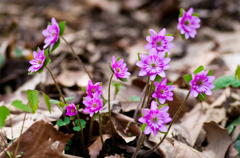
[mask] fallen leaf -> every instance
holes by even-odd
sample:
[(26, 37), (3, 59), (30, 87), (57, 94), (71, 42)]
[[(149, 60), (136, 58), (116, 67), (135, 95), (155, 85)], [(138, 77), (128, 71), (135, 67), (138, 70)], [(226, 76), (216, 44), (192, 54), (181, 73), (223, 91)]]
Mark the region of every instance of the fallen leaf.
[(212, 121), (208, 123), (204, 123), (203, 129), (204, 127), (204, 129), (207, 133), (208, 146), (204, 149), (203, 148), (203, 153), (211, 157), (221, 158), (224, 157), (229, 147), (232, 142), (231, 138), (229, 137), (228, 130), (222, 127), (215, 123), (215, 122)]
[(105, 157), (106, 158), (125, 158), (120, 155), (116, 154), (113, 156), (113, 155)]
[[(89, 151), (89, 154), (91, 158), (98, 158), (96, 157), (100, 154), (99, 153), (102, 149), (102, 144), (100, 136), (99, 136), (92, 145), (88, 147)], [(105, 140), (111, 137), (111, 136), (107, 134), (103, 134), (102, 137), (103, 138), (103, 142), (105, 142)]]
[[(67, 135), (66, 135), (56, 130), (53, 126), (53, 125), (43, 120), (41, 120), (36, 122), (23, 133), (20, 142), (18, 152), (17, 150), (17, 155), (20, 155), (21, 152), (24, 152), (22, 158), (30, 158), (49, 157), (61, 157), (65, 147), (65, 145), (70, 138), (75, 134)], [(8, 158), (8, 156), (4, 153), (6, 152), (1, 152), (0, 155), (1, 158)], [(8, 148), (4, 150), (7, 151), (11, 152), (12, 148), (12, 144), (8, 146)], [(18, 137), (14, 142), (14, 146), (16, 147), (18, 142)]]

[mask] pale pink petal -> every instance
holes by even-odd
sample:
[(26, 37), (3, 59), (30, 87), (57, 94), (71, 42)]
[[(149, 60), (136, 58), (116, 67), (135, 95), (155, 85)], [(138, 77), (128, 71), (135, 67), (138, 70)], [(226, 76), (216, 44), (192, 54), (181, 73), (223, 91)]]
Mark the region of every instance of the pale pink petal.
[(153, 38), (157, 36), (157, 34), (152, 28), (151, 30), (150, 28), (149, 33), (151, 36)]
[(158, 129), (163, 132), (167, 132), (168, 130), (166, 126), (164, 125), (163, 125)]
[(158, 108), (158, 106), (156, 102), (154, 100), (153, 102), (152, 100), (150, 109), (153, 110), (157, 110)]
[(144, 134), (148, 135), (149, 134), (150, 134), (152, 130), (150, 126), (147, 125), (144, 131)]

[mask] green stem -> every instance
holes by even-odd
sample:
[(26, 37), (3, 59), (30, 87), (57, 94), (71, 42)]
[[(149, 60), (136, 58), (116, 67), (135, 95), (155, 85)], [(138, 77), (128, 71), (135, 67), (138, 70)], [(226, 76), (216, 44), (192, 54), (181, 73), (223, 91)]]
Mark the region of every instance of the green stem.
[(101, 119), (101, 115), (99, 112), (99, 131), (102, 144), (104, 152), (105, 151), (106, 152), (107, 151), (105, 147), (102, 135), (102, 124)]
[(61, 96), (65, 104), (67, 104), (67, 103), (58, 85), (53, 75), (48, 67), (46, 65), (46, 68), (49, 72), (51, 76), (54, 81), (57, 88), (59, 92), (59, 93)]
[(82, 61), (79, 57), (75, 52), (71, 46), (66, 40), (64, 37), (60, 36), (66, 43), (70, 48), (75, 56), (76, 56), (77, 59), (84, 69), (85, 71), (88, 75), (88, 77), (91, 78), (89, 79), (93, 81), (92, 77), (90, 75), (87, 70)]
[(168, 128), (168, 131), (161, 140), (158, 144), (151, 149), (141, 155), (149, 154), (147, 153), (149, 153), (156, 149), (164, 140), (166, 137), (173, 123), (182, 109), (188, 98), (190, 94), (190, 91), (189, 91), (185, 99), (181, 105), (178, 110), (175, 114)]
[(18, 142), (15, 152), (15, 155), (17, 155), (17, 153), (19, 146), (21, 138), (24, 125), (26, 116), (26, 111), (25, 113), (22, 126), (21, 129), (21, 130)]
[(113, 130), (111, 116), (110, 101), (110, 92), (111, 82), (114, 75), (113, 72), (112, 74), (109, 81), (108, 94), (108, 108), (109, 114), (110, 126), (112, 138), (113, 144), (113, 150), (115, 153), (115, 139), (113, 134)]
[(11, 131), (12, 141), (12, 157), (15, 158), (14, 147), (13, 134), (12, 121), (11, 116), (9, 114), (10, 120)]
[[(138, 141), (136, 149), (132, 157), (133, 158), (135, 158), (138, 152), (138, 151), (140, 148), (142, 144), (142, 142), (144, 141), (146, 135), (142, 133), (141, 134), (141, 135)], [(143, 140), (143, 141), (142, 141), (142, 140)]]
[(90, 129), (88, 143), (88, 147), (90, 144), (92, 134), (93, 122), (93, 117), (91, 117)]
[(87, 152), (86, 151), (84, 141), (83, 128), (82, 127), (78, 113), (77, 112), (77, 117), (78, 121), (81, 131), (81, 139), (80, 137), (82, 146), (83, 148), (84, 154), (85, 156)]
[(146, 107), (147, 109), (150, 105), (150, 101), (152, 88), (152, 82), (150, 82), (150, 86), (149, 90), (147, 103)]

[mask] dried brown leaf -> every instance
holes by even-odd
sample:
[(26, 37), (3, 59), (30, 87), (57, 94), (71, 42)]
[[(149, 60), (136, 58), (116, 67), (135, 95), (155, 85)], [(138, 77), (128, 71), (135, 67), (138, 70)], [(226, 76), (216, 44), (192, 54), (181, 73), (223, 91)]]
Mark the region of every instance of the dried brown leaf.
[[(65, 145), (70, 138), (73, 137), (73, 134), (70, 135), (66, 135), (56, 130), (53, 126), (53, 125), (43, 120), (41, 120), (36, 122), (23, 133), (20, 141), (19, 148), (17, 152), (17, 156), (18, 155), (22, 152), (24, 152), (22, 158), (31, 158), (48, 157), (52, 157), (56, 158), (58, 157), (62, 157), (62, 153), (65, 147)], [(7, 158), (9, 157), (3, 151), (0, 155), (1, 158)], [(10, 153), (12, 149), (12, 143), (7, 149)], [(14, 147), (16, 147), (17, 146), (18, 138), (14, 141)]]
[[(89, 154), (91, 158), (98, 158), (96, 157), (100, 154), (99, 153), (102, 149), (102, 144), (100, 136), (95, 140), (95, 141), (89, 148), (88, 146), (89, 152)], [(111, 136), (107, 134), (103, 134), (102, 136), (103, 138), (104, 143), (105, 141), (105, 140), (111, 137)]]

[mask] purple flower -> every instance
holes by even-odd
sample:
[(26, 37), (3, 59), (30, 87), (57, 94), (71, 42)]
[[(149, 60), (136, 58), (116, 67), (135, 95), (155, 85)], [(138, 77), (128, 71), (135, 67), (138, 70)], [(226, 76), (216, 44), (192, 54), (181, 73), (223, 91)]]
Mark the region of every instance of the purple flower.
[(86, 92), (88, 96), (89, 95), (91, 97), (93, 97), (93, 94), (96, 93), (99, 95), (102, 95), (102, 91), (101, 91), (103, 87), (101, 85), (100, 87), (100, 82), (97, 82), (94, 86), (91, 80), (89, 80), (88, 85), (86, 88)]
[(171, 92), (175, 87), (174, 85), (170, 85), (166, 86), (167, 82), (167, 79), (165, 78), (164, 77), (160, 83), (156, 82), (154, 82), (155, 87), (155, 91), (152, 95), (153, 98), (158, 98), (159, 102), (162, 104), (164, 104), (166, 100), (173, 101), (173, 93)]
[(33, 65), (27, 70), (30, 71), (31, 73), (36, 72), (41, 68), (42, 68), (43, 65), (45, 61), (45, 57), (46, 58), (44, 54), (44, 48), (42, 51), (39, 47), (38, 54), (35, 50), (33, 53), (34, 59), (32, 59), (29, 63)]
[(204, 71), (203, 69), (202, 71), (196, 74), (196, 76), (193, 72), (192, 75), (192, 79), (189, 83), (190, 87), (191, 85), (191, 90), (190, 92), (191, 96), (196, 97), (198, 96), (198, 94), (203, 92), (207, 95), (211, 95), (212, 93), (210, 89), (212, 89), (216, 86), (212, 83), (214, 81), (215, 77), (213, 76), (207, 76), (207, 75), (209, 71), (209, 70)]
[(165, 55), (165, 52), (169, 52), (167, 53), (170, 54), (170, 49), (175, 47), (174, 46), (174, 45), (170, 43), (174, 38), (175, 37), (169, 36), (165, 36), (166, 32), (166, 30), (164, 27), (158, 34), (152, 29), (149, 30), (149, 34), (152, 36), (147, 36), (146, 39), (149, 43), (145, 45), (145, 49), (151, 49), (155, 48), (157, 51), (157, 52)]
[(128, 68), (126, 68), (126, 63), (122, 63), (125, 61), (122, 59), (121, 58), (118, 62), (114, 56), (112, 57), (112, 61), (111, 65), (114, 73), (117, 79), (120, 78), (127, 78), (130, 74), (131, 73), (127, 72)]
[(67, 106), (66, 107), (67, 110), (66, 115), (71, 116), (77, 115), (78, 112), (74, 103), (70, 104)]
[(146, 108), (144, 108), (142, 109), (142, 113), (144, 116), (139, 118), (138, 121), (142, 123), (147, 124), (144, 130), (144, 134), (149, 135), (152, 131), (155, 137), (159, 131), (163, 132), (167, 132), (168, 130), (166, 126), (165, 127), (165, 123), (168, 123), (172, 121), (172, 119), (169, 114), (167, 112), (169, 108), (168, 106), (164, 106), (159, 109), (157, 104), (154, 100), (153, 102), (152, 100), (150, 110)]
[(150, 75), (150, 79), (153, 81), (155, 79), (156, 75), (158, 75), (162, 77), (165, 77), (165, 72), (163, 71), (167, 69), (171, 66), (167, 64), (169, 63), (171, 59), (169, 58), (164, 58), (165, 54), (163, 53), (162, 52), (159, 56), (157, 53), (156, 49), (151, 49), (148, 56), (145, 54), (140, 54), (140, 57), (141, 61), (139, 61), (135, 64), (139, 67), (143, 69), (139, 72), (139, 76), (145, 76)]
[(199, 28), (200, 28), (200, 26), (199, 22), (201, 21), (198, 17), (194, 16), (192, 16), (193, 12), (193, 8), (190, 8), (186, 13), (184, 9), (183, 12), (183, 16), (178, 18), (178, 22), (177, 29), (181, 31), (180, 32), (181, 34), (185, 34), (185, 39), (188, 39), (190, 35), (193, 39), (197, 33), (196, 29)]
[(91, 118), (95, 112), (96, 113), (100, 111), (102, 109), (103, 105), (103, 100), (101, 99), (99, 99), (99, 95), (96, 93), (94, 93), (93, 96), (93, 98), (89, 96), (88, 96), (84, 98), (86, 100), (82, 102), (84, 103), (83, 104), (87, 107), (82, 111), (85, 113), (89, 113)]
[(45, 49), (46, 48), (50, 45), (50, 50), (52, 50), (52, 48), (54, 44), (54, 43), (58, 41), (60, 31), (59, 26), (55, 19), (56, 18), (52, 18), (51, 23), (53, 25), (49, 25), (48, 24), (47, 29), (43, 30), (42, 33), (46, 38), (44, 41), (45, 44), (43, 48)]

